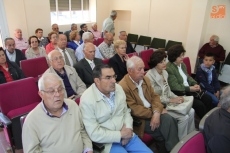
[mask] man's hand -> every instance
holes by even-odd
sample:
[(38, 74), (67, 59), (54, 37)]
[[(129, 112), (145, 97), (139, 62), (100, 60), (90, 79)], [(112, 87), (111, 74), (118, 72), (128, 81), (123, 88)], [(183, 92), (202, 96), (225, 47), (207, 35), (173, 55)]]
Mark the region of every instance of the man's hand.
[(165, 109), (164, 108), (161, 114), (163, 114), (167, 113), (167, 110)]
[(120, 132), (121, 132), (121, 138), (124, 139), (129, 139), (133, 136), (133, 132), (132, 129), (128, 128), (127, 129), (125, 125), (123, 125), (123, 126)]
[(178, 104), (183, 103), (184, 99), (183, 97), (174, 97), (176, 98), (171, 98), (170, 101), (170, 103), (174, 103)]
[(159, 112), (155, 112), (152, 117), (151, 120), (150, 124), (151, 128), (152, 132), (153, 131), (160, 126), (160, 113)]
[(219, 96), (219, 92), (218, 90), (215, 94), (215, 95), (218, 99), (220, 95)]

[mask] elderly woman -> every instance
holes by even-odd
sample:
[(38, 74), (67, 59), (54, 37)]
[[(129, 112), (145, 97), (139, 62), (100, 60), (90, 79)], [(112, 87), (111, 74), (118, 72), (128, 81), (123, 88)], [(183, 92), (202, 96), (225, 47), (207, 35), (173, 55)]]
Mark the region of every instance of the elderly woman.
[[(184, 63), (183, 62), (184, 55), (186, 51), (184, 49), (182, 45), (175, 45), (171, 47), (170, 47), (168, 51), (168, 58), (169, 62), (167, 64), (166, 69), (169, 75), (168, 79), (168, 83), (171, 89), (175, 94), (180, 96), (185, 95), (196, 95), (195, 91), (196, 92), (198, 93), (201, 91), (200, 87), (197, 83), (192, 77), (188, 75), (186, 67)], [(204, 95), (200, 98), (197, 98), (197, 96), (194, 96), (193, 108), (194, 108), (196, 113), (199, 117), (201, 119), (209, 110), (213, 108), (212, 104), (212, 100), (211, 97), (206, 94), (202, 94)]]
[(12, 62), (8, 60), (2, 47), (0, 47), (0, 84), (1, 84), (24, 78), (24, 75), (22, 71), (15, 62)]
[(58, 34), (55, 32), (53, 31), (49, 33), (48, 36), (48, 37), (50, 41), (50, 43), (46, 45), (46, 52), (47, 54), (53, 50), (57, 48), (57, 42)]
[(126, 61), (129, 58), (127, 54), (126, 53), (126, 42), (122, 40), (117, 40), (114, 42), (114, 46), (116, 53), (111, 59), (110, 57), (109, 64), (113, 69), (115, 72), (115, 73), (117, 76), (116, 80), (117, 82), (121, 80), (124, 76), (125, 75), (127, 74)]
[(80, 44), (81, 46), (82, 42), (81, 37), (78, 31), (77, 30), (73, 30), (73, 32), (72, 30), (69, 37), (70, 41), (69, 43), (68, 41), (67, 48), (70, 48), (74, 50), (75, 51)]
[(37, 37), (35, 36), (31, 36), (31, 38), (30, 36), (28, 40), (30, 47), (26, 50), (25, 55), (27, 59), (29, 59), (41, 57), (46, 57), (47, 59), (47, 55), (45, 49), (43, 47), (39, 47), (39, 41)]
[[(166, 56), (167, 58), (165, 51), (161, 50), (158, 50), (153, 53), (150, 58), (149, 65), (150, 69), (146, 74), (146, 76), (150, 79), (152, 87), (153, 87), (155, 92), (160, 95), (161, 103), (162, 101), (163, 105), (167, 105), (169, 103), (173, 103), (178, 104), (183, 102), (184, 98), (176, 95), (172, 92), (171, 91), (170, 87), (169, 87), (167, 79), (168, 79), (168, 74), (166, 70)], [(195, 109), (191, 108), (187, 115), (183, 115), (175, 112), (176, 111), (172, 111), (168, 110), (168, 114), (175, 118), (177, 120), (178, 124), (178, 136), (180, 140), (184, 137), (191, 132), (195, 130), (194, 119), (194, 110)]]

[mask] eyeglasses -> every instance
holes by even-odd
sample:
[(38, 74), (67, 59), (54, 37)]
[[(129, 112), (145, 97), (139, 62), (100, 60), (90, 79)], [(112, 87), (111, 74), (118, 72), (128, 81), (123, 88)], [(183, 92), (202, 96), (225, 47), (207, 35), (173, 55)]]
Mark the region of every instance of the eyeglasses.
[(114, 76), (107, 76), (104, 78), (100, 78), (102, 79), (111, 80), (112, 79), (116, 79), (117, 77), (117, 75), (112, 75)]
[(58, 56), (60, 57), (56, 57), (51, 60), (55, 61), (62, 60), (65, 58), (62, 56)]
[(51, 90), (46, 90), (48, 91), (44, 90), (40, 90), (46, 93), (51, 96), (53, 96), (58, 92), (60, 94), (62, 94), (63, 93), (65, 88), (61, 87), (60, 88)]

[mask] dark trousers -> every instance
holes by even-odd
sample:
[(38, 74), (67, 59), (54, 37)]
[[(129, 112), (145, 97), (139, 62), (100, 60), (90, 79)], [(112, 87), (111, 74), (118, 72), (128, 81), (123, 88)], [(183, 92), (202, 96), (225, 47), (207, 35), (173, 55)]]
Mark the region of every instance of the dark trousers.
[(159, 151), (160, 153), (164, 153), (172, 150), (175, 145), (179, 142), (178, 133), (178, 128), (176, 120), (168, 114), (162, 114), (160, 117), (160, 124), (159, 128), (158, 128), (153, 131), (151, 130), (150, 123), (151, 119), (145, 120), (145, 133), (147, 133), (151, 135), (157, 142), (157, 143), (159, 146)]

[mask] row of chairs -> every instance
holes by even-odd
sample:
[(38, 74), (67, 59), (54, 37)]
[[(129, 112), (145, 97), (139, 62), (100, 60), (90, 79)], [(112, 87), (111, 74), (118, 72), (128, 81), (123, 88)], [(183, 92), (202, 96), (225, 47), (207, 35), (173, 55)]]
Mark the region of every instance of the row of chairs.
[(157, 38), (153, 38), (151, 42), (151, 37), (147, 36), (140, 35), (140, 36), (139, 38), (137, 34), (133, 34), (129, 33), (127, 37), (127, 41), (131, 43), (132, 44), (134, 44), (134, 49), (136, 46), (137, 45), (144, 46), (144, 48), (153, 48), (157, 49), (162, 48), (166, 50), (166, 51), (172, 46), (176, 44), (181, 44), (182, 46), (182, 42), (170, 40), (169, 39), (166, 45), (166, 39)]

